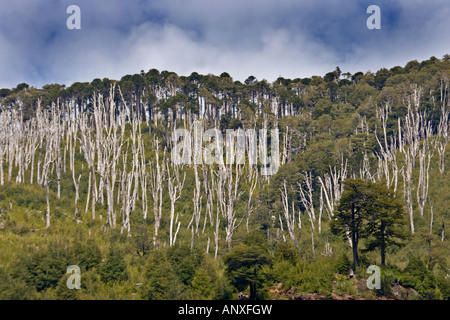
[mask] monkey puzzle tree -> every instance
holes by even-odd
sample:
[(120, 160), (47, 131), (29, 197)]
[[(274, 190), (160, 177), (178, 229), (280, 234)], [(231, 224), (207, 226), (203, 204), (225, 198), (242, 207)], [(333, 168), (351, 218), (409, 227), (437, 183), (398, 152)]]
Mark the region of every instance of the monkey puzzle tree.
[(369, 183), (360, 179), (348, 179), (344, 181), (344, 192), (343, 192), (338, 206), (335, 213), (334, 218), (331, 223), (331, 229), (334, 234), (342, 234), (345, 238), (349, 238), (351, 244), (353, 255), (353, 267), (359, 266), (358, 247), (360, 238), (364, 236), (364, 230), (363, 226), (365, 213), (367, 208), (367, 204), (370, 196), (369, 187)]
[(395, 196), (394, 192), (381, 183), (375, 183), (358, 179), (348, 179), (344, 181), (344, 190), (338, 206), (335, 213), (335, 219), (331, 221), (331, 231), (336, 234), (341, 234), (350, 241), (353, 253), (353, 267), (359, 266), (358, 248), (359, 240), (364, 237), (369, 238), (368, 246), (365, 251), (370, 251), (379, 247), (381, 254), (381, 266), (385, 265), (386, 248), (390, 245), (400, 245), (397, 241), (406, 237), (400, 227), (405, 224), (404, 217), (403, 205)]
[(257, 298), (257, 287), (263, 283), (260, 271), (264, 265), (270, 265), (272, 261), (266, 248), (262, 245), (264, 242), (263, 238), (252, 233), (247, 236), (246, 242), (235, 247), (224, 257), (224, 262), (226, 266), (226, 270), (232, 284), (239, 290), (244, 290), (250, 285), (250, 299), (253, 300)]
[(404, 208), (400, 200), (395, 197), (395, 193), (383, 184), (377, 183), (370, 183), (369, 187), (370, 193), (370, 202), (367, 203), (367, 230), (371, 237), (366, 251), (370, 251), (379, 247), (381, 255), (381, 265), (385, 267), (386, 247), (392, 245), (401, 245), (398, 241), (406, 238), (406, 233), (402, 230), (402, 226), (406, 224)]

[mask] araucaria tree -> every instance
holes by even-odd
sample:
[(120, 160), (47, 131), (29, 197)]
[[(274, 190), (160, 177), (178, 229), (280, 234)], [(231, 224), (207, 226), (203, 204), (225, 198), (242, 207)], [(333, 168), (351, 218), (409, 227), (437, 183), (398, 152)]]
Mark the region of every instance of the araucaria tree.
[(386, 250), (387, 246), (398, 245), (402, 244), (398, 241), (406, 238), (407, 234), (402, 230), (402, 226), (407, 225), (403, 204), (399, 199), (395, 197), (395, 193), (384, 185), (374, 183), (370, 183), (371, 203), (368, 203), (367, 214), (367, 231), (370, 236), (368, 246), (366, 250), (370, 251), (380, 247), (381, 261), (381, 266), (385, 267), (386, 257)]
[(346, 240), (350, 236), (353, 255), (353, 267), (359, 266), (358, 246), (359, 242), (362, 238), (368, 238), (368, 246), (364, 251), (369, 251), (379, 247), (381, 254), (381, 265), (385, 267), (386, 255), (386, 248), (390, 245), (399, 245), (398, 240), (403, 240), (406, 236), (401, 227), (406, 224), (404, 211), (402, 202), (396, 198), (395, 193), (387, 187), (384, 182), (380, 182), (376, 183), (359, 179), (348, 179), (344, 181), (344, 190), (338, 206), (336, 210), (334, 220), (332, 220), (332, 232), (336, 234), (342, 234)]
[(368, 188), (369, 182), (358, 179), (348, 179), (344, 181), (344, 190), (334, 214), (334, 220), (332, 220), (331, 229), (333, 233), (344, 235), (345, 240), (349, 235), (353, 254), (353, 266), (355, 267), (359, 265), (358, 246), (360, 238), (364, 236), (364, 218), (369, 200), (370, 195)]
[(254, 232), (247, 235), (243, 243), (231, 249), (224, 257), (224, 262), (226, 267), (226, 271), (233, 285), (239, 290), (245, 290), (248, 286), (250, 289), (250, 299), (253, 300), (257, 299), (257, 288), (262, 284), (262, 277), (260, 273), (261, 269), (266, 265), (270, 266), (272, 262), (272, 259), (265, 245), (263, 236), (257, 232)]

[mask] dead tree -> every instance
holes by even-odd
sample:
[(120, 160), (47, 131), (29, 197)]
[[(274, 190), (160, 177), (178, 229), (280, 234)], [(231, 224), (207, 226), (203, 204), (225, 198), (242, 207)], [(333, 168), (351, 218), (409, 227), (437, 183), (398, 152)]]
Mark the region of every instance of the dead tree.
[[(216, 207), (216, 218), (214, 234), (215, 250), (215, 259), (217, 259), (219, 245), (220, 235), (219, 233), (220, 229), (220, 204), (218, 203)], [(219, 202), (218, 198), (217, 201)]]
[(38, 146), (37, 141), (38, 143), (38, 134), (37, 130), (36, 119), (34, 118), (28, 122), (29, 126), (28, 134), (27, 136), (26, 159), (25, 169), (27, 170), (28, 169), (28, 165), (30, 165), (30, 184), (33, 184), (34, 168), (34, 161), (36, 153)]
[[(218, 169), (215, 173), (217, 176), (217, 194), (218, 204), (225, 221), (226, 242), (228, 247), (231, 247), (232, 238), (235, 231), (240, 225), (245, 217), (244, 215), (238, 220), (236, 213), (235, 206), (239, 198), (243, 193), (240, 189), (240, 183), (245, 168), (244, 161), (244, 154), (239, 152), (239, 142), (236, 144), (230, 139), (231, 144), (227, 146), (227, 164), (225, 164), (223, 158), (220, 153), (215, 155), (218, 163)], [(217, 147), (216, 151), (222, 148), (220, 139), (216, 139)], [(239, 133), (240, 137), (245, 137), (245, 133), (241, 130)]]
[(75, 170), (72, 170), (72, 178), (74, 183), (75, 193), (75, 197), (74, 204), (75, 208), (74, 215), (75, 219), (78, 219), (78, 208), (77, 206), (79, 198), (79, 187), (81, 176), (81, 174), (79, 174), (78, 179), (75, 179)]
[[(425, 204), (427, 200), (428, 195), (429, 179), (429, 172), (431, 161), (433, 154), (433, 150), (429, 141), (430, 138), (428, 137), (423, 140), (422, 147), (419, 151), (418, 155), (419, 163), (419, 175), (417, 189), (417, 199), (419, 211), (421, 216), (423, 216)], [(431, 134), (431, 127), (428, 128), (429, 133), (427, 134)]]
[[(281, 193), (282, 201), (284, 209), (284, 216), (287, 226), (289, 234), (294, 243), (294, 244), (298, 249), (299, 245), (297, 238), (295, 234), (295, 209), (293, 201), (292, 204), (292, 208), (290, 208), (286, 183), (286, 181), (284, 181), (283, 185), (284, 189), (279, 189)], [(279, 216), (281, 224), (281, 226), (283, 225), (281, 221), (281, 216)]]
[(383, 177), (385, 177), (387, 186), (389, 188), (394, 185), (394, 193), (397, 189), (398, 180), (398, 176), (397, 153), (397, 146), (396, 137), (394, 136), (390, 138), (390, 143), (388, 142), (387, 131), (387, 120), (389, 116), (390, 104), (386, 103), (385, 109), (378, 109), (377, 114), (382, 123), (383, 134), (383, 138), (384, 144), (381, 143), (375, 129), (375, 136), (377, 141), (380, 148), (380, 154), (376, 154), (378, 161), (378, 169), (377, 174), (378, 180), (382, 180)]
[(218, 190), (217, 196), (221, 204), (222, 214), (224, 216), (226, 224), (225, 228), (226, 234), (226, 243), (230, 248), (233, 235), (235, 231), (240, 225), (245, 217), (241, 217), (239, 223), (236, 215), (235, 206), (238, 199), (243, 193), (243, 191), (239, 191), (240, 180), (245, 166), (237, 163), (235, 165), (231, 164), (227, 165), (219, 165), (218, 178), (218, 183), (221, 187), (223, 193)]
[(198, 237), (199, 233), (199, 225), (201, 218), (202, 201), (201, 182), (199, 178), (198, 165), (194, 163), (193, 167), (195, 179), (195, 187), (193, 191), (193, 214), (191, 220), (188, 225), (188, 229), (192, 226), (193, 228), (193, 223), (195, 223), (195, 232)]
[[(314, 211), (313, 198), (313, 189), (312, 185), (313, 183), (312, 172), (305, 172), (304, 177), (305, 184), (307, 189), (306, 194), (301, 185), (298, 182), (300, 197), (303, 205), (308, 215), (310, 223), (310, 228), (312, 243), (312, 249), (313, 255), (315, 250), (314, 247), (314, 239), (315, 223), (316, 219)], [(320, 220), (319, 223), (320, 225)]]
[(14, 136), (15, 148), (16, 148), (15, 153), (15, 164), (18, 169), (16, 179), (16, 183), (22, 183), (24, 180), (24, 151), (26, 143), (25, 126), (23, 122), (23, 116), (21, 111), (17, 116), (16, 131), (16, 135)]
[(46, 202), (47, 206), (46, 217), (46, 228), (50, 228), (50, 220), (51, 216), (50, 211), (49, 190), (49, 185), (52, 181), (53, 180), (49, 180), (50, 171), (50, 167), (54, 161), (51, 156), (52, 152), (52, 142), (50, 138), (47, 144), (46, 157), (44, 162), (43, 171), (43, 176), (44, 174), (43, 180), (46, 190)]
[(92, 219), (95, 219), (95, 208), (96, 200), (98, 197), (97, 192), (97, 188), (95, 166), (96, 144), (95, 139), (92, 138), (92, 130), (89, 126), (89, 119), (87, 113), (82, 113), (78, 119), (78, 123), (80, 131), (80, 147), (88, 168), (90, 170), (89, 174), (88, 183), (88, 189), (86, 201), (85, 212), (87, 213), (89, 206), (91, 195), (92, 192), (92, 202), (91, 207), (92, 215)]
[(449, 115), (450, 111), (446, 109), (446, 99), (445, 97), (448, 91), (447, 85), (446, 83), (445, 88), (441, 88), (441, 99), (442, 103), (441, 110), (441, 114), (437, 132), (438, 138), (438, 143), (437, 148), (439, 156), (439, 168), (441, 175), (445, 170), (445, 155), (446, 147), (449, 141), (449, 124), (448, 126), (449, 119)]
[[(185, 180), (186, 174), (185, 172), (182, 181), (180, 175), (180, 168), (178, 165), (174, 165), (170, 164), (170, 160), (168, 156), (165, 160), (166, 169), (167, 185), (169, 194), (170, 202), (170, 216), (169, 239), (169, 246), (174, 246), (176, 239), (181, 223), (178, 219), (178, 213), (175, 217), (175, 205), (176, 201), (180, 198), (183, 187)], [(176, 230), (173, 229), (175, 225)]]
[[(419, 111), (422, 89), (415, 85), (407, 99), (407, 112), (404, 123), (403, 136), (404, 140), (400, 143), (405, 159), (402, 174), (404, 185), (404, 196), (407, 209), (409, 216), (411, 233), (414, 233), (414, 216), (412, 200), (412, 170), (414, 166), (415, 168), (417, 155), (419, 154), (419, 177), (417, 193), (420, 214), (423, 215), (423, 210), (428, 192), (428, 177), (429, 164), (432, 154), (427, 151), (429, 143), (428, 138), (431, 134), (431, 128), (430, 123), (427, 124), (425, 120), (426, 116), (426, 112), (420, 113)], [(423, 138), (422, 149), (420, 147), (420, 143)], [(428, 158), (428, 163), (424, 160)], [(399, 120), (399, 131), (400, 129), (400, 122)]]
[[(128, 236), (131, 236), (130, 229), (131, 225), (130, 221), (132, 201), (131, 195), (131, 191), (133, 182), (133, 172), (128, 172), (128, 174), (126, 170), (123, 170), (121, 180), (122, 208), (121, 213), (122, 211), (122, 221), (121, 234), (126, 228)], [(126, 154), (123, 155), (126, 157)]]
[(336, 167), (332, 168), (330, 166), (330, 174), (326, 173), (323, 179), (319, 176), (318, 178), (321, 185), (322, 191), (325, 198), (325, 208), (327, 212), (329, 219), (334, 216), (334, 208), (338, 203), (340, 199), (341, 195), (343, 191), (343, 182), (347, 177), (347, 159), (344, 164), (343, 158), (341, 161), (341, 165), (338, 171)]
[(55, 141), (56, 147), (55, 145), (56, 153), (56, 164), (57, 186), (57, 196), (59, 200), (61, 196), (61, 183), (62, 167), (63, 165), (62, 160), (61, 147), (62, 135), (60, 121), (60, 110), (58, 107), (55, 113), (56, 117), (57, 117), (56, 122), (56, 137)]
[(0, 113), (0, 185), (4, 185), (4, 174), (3, 167), (4, 157), (7, 151), (8, 139), (9, 120), (9, 116), (7, 112), (4, 112)]
[[(255, 205), (254, 204), (253, 198), (255, 195), (255, 191), (257, 187), (259, 182), (259, 178), (258, 171), (256, 170), (251, 170), (248, 175), (247, 177), (250, 184), (250, 186), (248, 191), (247, 210), (246, 228), (248, 233), (249, 231), (249, 220), (252, 214), (256, 209)], [(253, 165), (249, 165), (250, 168)]]
[(37, 183), (42, 187), (43, 183), (41, 167), (42, 161), (42, 154), (45, 140), (49, 126), (48, 121), (48, 111), (43, 111), (40, 105), (40, 100), (37, 101), (38, 106), (36, 112), (36, 119), (38, 139), (38, 151), (37, 174)]
[(48, 176), (46, 176), (45, 179), (46, 195), (46, 203), (47, 207), (46, 216), (46, 226), (47, 230), (49, 228), (51, 223), (50, 222), (51, 215), (50, 214), (50, 209), (49, 192), (49, 184), (53, 181), (49, 180), (51, 181), (48, 180)]
[(141, 183), (140, 182), (141, 188), (142, 208), (143, 214), (143, 218), (147, 220), (148, 212), (148, 197), (147, 193), (148, 185), (148, 181), (149, 175), (147, 169), (145, 154), (144, 144), (141, 133), (140, 135), (139, 133), (138, 140), (138, 145), (139, 147), (138, 152), (140, 155), (140, 159), (139, 176)]
[(132, 143), (132, 153), (133, 157), (132, 162), (132, 170), (134, 181), (134, 187), (132, 195), (132, 200), (131, 207), (134, 211), (136, 205), (136, 201), (139, 196), (139, 192), (140, 162), (140, 153), (141, 155), (139, 143), (138, 139), (141, 135), (141, 131), (140, 126), (138, 119), (134, 119), (131, 124), (131, 129), (130, 136)]
[(405, 118), (405, 122), (403, 135), (404, 139), (404, 144), (409, 145), (409, 151), (411, 158), (411, 162), (414, 168), (415, 167), (416, 159), (419, 148), (420, 138), (420, 126), (424, 117), (419, 113), (420, 101), (422, 92), (421, 88), (416, 85), (412, 87), (412, 93), (408, 96), (407, 101), (407, 114)]
[(299, 182), (298, 184), (299, 188), (300, 198), (304, 207), (307, 212), (311, 222), (313, 229), (315, 229), (314, 224), (316, 220), (314, 209), (313, 198), (313, 188), (312, 184), (313, 184), (312, 172), (305, 172), (304, 177), (304, 181), (307, 189), (306, 194)]
[(319, 206), (319, 211), (318, 226), (318, 230), (320, 234), (321, 232), (321, 226), (322, 216), (324, 208), (324, 203), (323, 194), (324, 192), (322, 186), (320, 189)]
[(117, 107), (114, 98), (114, 86), (110, 90), (110, 97), (105, 102), (100, 95), (93, 99), (94, 111), (94, 117), (96, 129), (97, 168), (100, 179), (98, 193), (103, 204), (103, 190), (106, 189), (107, 205), (107, 217), (106, 222), (103, 227), (105, 231), (108, 226), (116, 228), (116, 210), (114, 210), (114, 192), (117, 176), (117, 167), (120, 158), (122, 147), (124, 143), (122, 136), (118, 133), (120, 114), (126, 111), (122, 108), (117, 116)]
[(154, 245), (157, 245), (158, 231), (161, 223), (162, 211), (163, 184), (163, 179), (165, 179), (165, 167), (164, 163), (165, 159), (165, 154), (162, 161), (163, 165), (160, 164), (159, 155), (159, 140), (156, 138), (154, 139), (153, 148), (155, 151), (155, 160), (149, 162), (149, 181), (152, 198), (153, 202), (154, 220), (155, 218), (154, 226), (155, 230), (154, 237)]
[(405, 200), (409, 217), (411, 233), (414, 233), (414, 219), (413, 215), (412, 196), (412, 172), (413, 162), (411, 155), (406, 149), (404, 154), (405, 158), (405, 164), (401, 171), (402, 176), (404, 184), (404, 200)]
[(11, 126), (9, 127), (8, 148), (8, 182), (10, 182), (11, 181), (12, 171), (14, 163), (15, 155), (17, 148), (17, 142), (18, 144), (17, 138), (19, 134), (17, 126), (12, 124), (15, 124), (17, 120), (17, 112), (14, 108), (11, 112)]
[(214, 227), (214, 220), (213, 216), (214, 206), (214, 200), (215, 190), (217, 190), (217, 184), (216, 177), (213, 170), (212, 166), (208, 168), (204, 163), (201, 166), (203, 178), (203, 186), (206, 196), (206, 205), (204, 221), (203, 228), (202, 232), (204, 233), (208, 219), (209, 217), (210, 225)]

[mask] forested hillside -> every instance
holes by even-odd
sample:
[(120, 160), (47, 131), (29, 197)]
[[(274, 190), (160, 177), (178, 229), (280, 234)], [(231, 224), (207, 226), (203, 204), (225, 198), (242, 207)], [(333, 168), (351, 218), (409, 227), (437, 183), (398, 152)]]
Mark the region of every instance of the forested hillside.
[[(225, 72), (219, 76), (194, 73), (188, 76), (153, 69), (118, 79), (94, 79), (91, 83), (49, 84), (38, 90), (23, 83), (12, 89), (0, 89), (0, 299), (237, 299), (240, 291), (250, 298), (269, 299), (450, 299), (450, 245), (446, 228), (450, 227), (449, 122), (450, 55), (442, 57), (371, 72), (344, 73), (339, 67), (323, 76), (292, 79), (279, 78), (272, 83), (250, 76), (241, 84)], [(260, 141), (256, 163), (247, 152), (244, 161), (223, 161), (228, 154), (227, 130), (244, 134), (246, 146), (254, 138)], [(218, 163), (203, 161), (174, 162), (172, 150), (193, 160), (188, 150), (210, 151), (212, 145)], [(366, 271), (369, 264), (382, 267), (381, 289), (370, 290), (360, 284), (370, 275)], [(81, 268), (81, 290), (68, 290), (66, 269), (73, 264)], [(181, 128), (194, 135), (196, 125), (201, 125), (200, 139), (180, 139), (175, 133)], [(266, 145), (274, 166), (274, 175), (268, 174), (262, 152)], [(208, 129), (215, 129), (216, 136), (207, 135)]]

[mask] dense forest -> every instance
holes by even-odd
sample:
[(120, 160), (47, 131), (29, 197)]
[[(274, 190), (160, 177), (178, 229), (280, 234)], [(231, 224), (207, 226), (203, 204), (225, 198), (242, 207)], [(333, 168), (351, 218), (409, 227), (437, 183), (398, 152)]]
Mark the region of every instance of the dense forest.
[[(323, 76), (291, 79), (280, 77), (272, 83), (249, 76), (244, 82), (234, 81), (228, 73), (180, 76), (173, 72), (153, 69), (114, 80), (105, 78), (71, 85), (49, 84), (38, 89), (22, 83), (13, 88), (0, 89), (0, 299), (239, 299), (429, 299), (450, 300), (450, 247), (446, 227), (450, 225), (449, 143), (450, 55), (372, 72), (344, 73), (339, 67)], [(225, 162), (221, 147), (226, 147), (227, 129), (244, 134), (244, 144), (250, 145), (249, 139), (256, 138), (276, 163), (274, 174), (264, 174), (267, 163), (259, 151), (257, 161), (243, 161)], [(209, 151), (215, 146), (216, 163), (197, 162), (177, 163), (173, 161), (174, 148), (184, 155), (187, 149)], [(366, 287), (369, 265), (381, 266), (381, 288), (371, 290)], [(69, 290), (67, 267), (80, 266), (80, 290)], [(173, 135), (180, 128), (192, 134), (196, 124), (201, 124), (200, 140)], [(216, 135), (202, 135), (211, 128)], [(263, 134), (264, 129), (279, 135)]]

